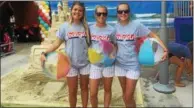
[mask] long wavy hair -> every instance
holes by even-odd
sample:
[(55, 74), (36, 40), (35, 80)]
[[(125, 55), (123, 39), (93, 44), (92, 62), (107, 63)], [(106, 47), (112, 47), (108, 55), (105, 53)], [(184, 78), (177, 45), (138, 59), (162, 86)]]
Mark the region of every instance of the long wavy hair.
[[(83, 3), (79, 1), (74, 1), (71, 7), (71, 13), (72, 11), (72, 10), (75, 5), (78, 5), (82, 7), (83, 9), (83, 18), (82, 16), (81, 21), (84, 27), (86, 34), (86, 38), (87, 36), (86, 41), (88, 45), (88, 47), (91, 43), (91, 38), (89, 29), (86, 18), (85, 9), (84, 3)], [(74, 23), (73, 22), (73, 18), (71, 14), (70, 16), (70, 24)]]

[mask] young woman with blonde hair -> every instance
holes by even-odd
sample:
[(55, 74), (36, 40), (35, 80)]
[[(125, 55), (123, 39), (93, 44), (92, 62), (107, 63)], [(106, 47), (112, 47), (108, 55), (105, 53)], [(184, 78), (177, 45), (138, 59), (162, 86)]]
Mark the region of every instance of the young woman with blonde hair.
[(167, 48), (166, 47), (163, 43), (158, 37), (157, 35), (152, 32), (146, 27), (142, 24), (136, 21), (130, 19), (130, 9), (129, 4), (125, 3), (122, 3), (117, 6), (117, 12), (118, 22), (115, 26), (116, 30), (116, 36), (118, 49), (116, 58), (115, 69), (115, 75), (118, 76), (121, 86), (123, 93), (123, 97), (126, 107), (134, 107), (136, 106), (134, 98), (134, 94), (137, 81), (140, 75), (140, 66), (138, 62), (137, 56), (137, 52), (135, 50), (136, 46), (135, 46), (137, 38), (140, 37), (148, 36), (152, 38), (154, 38), (160, 42), (159, 44), (161, 45), (164, 50), (163, 59), (161, 60), (165, 60), (167, 58), (168, 52)]
[[(102, 64), (104, 63), (99, 63), (95, 64), (91, 64), (90, 75), (90, 99), (92, 107), (98, 107), (98, 90), (100, 81), (103, 80), (104, 92), (104, 107), (109, 107), (109, 106), (111, 102), (112, 91), (111, 91), (113, 76), (114, 78), (114, 64), (110, 65), (112, 66), (106, 67)], [(96, 7), (95, 12), (96, 23), (90, 26), (91, 40), (92, 40), (91, 44), (91, 48), (93, 48), (97, 50), (101, 50), (100, 41), (108, 41), (114, 43), (112, 44), (116, 44), (115, 34), (115, 30), (113, 27), (106, 23), (108, 12), (107, 8), (104, 6), (101, 5)], [(114, 56), (113, 54), (110, 55)], [(100, 53), (102, 53), (101, 51)]]
[(69, 99), (70, 107), (76, 107), (77, 100), (78, 80), (78, 75), (80, 75), (80, 83), (81, 91), (82, 105), (83, 107), (87, 107), (88, 101), (88, 91), (89, 75), (89, 71), (90, 67), (87, 54), (88, 46), (90, 43), (90, 38), (88, 26), (86, 22), (85, 11), (85, 9), (84, 4), (78, 1), (74, 1), (72, 6), (71, 9), (71, 17), (69, 22), (64, 22), (64, 24), (62, 24), (57, 32), (57, 37), (56, 41), (52, 44), (52, 47), (51, 47), (41, 54), (41, 61), (42, 65), (45, 62), (46, 58), (46, 54), (56, 50), (64, 41), (65, 43), (65, 49), (64, 49), (66, 53), (69, 57), (70, 58), (72, 67), (67, 75), (67, 82), (69, 93)]

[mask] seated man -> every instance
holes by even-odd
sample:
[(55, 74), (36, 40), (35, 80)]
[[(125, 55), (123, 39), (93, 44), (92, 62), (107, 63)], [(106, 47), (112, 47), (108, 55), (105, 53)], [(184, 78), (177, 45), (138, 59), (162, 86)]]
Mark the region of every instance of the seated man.
[(192, 76), (193, 67), (192, 66), (192, 60), (193, 56), (192, 52), (193, 54), (192, 48), (193, 50), (193, 42), (191, 42), (186, 46), (187, 45), (178, 44), (180, 43), (171, 42), (169, 44), (168, 42), (169, 56), (169, 64), (176, 64), (178, 66), (176, 71), (175, 82), (175, 86), (182, 87), (186, 86), (185, 85), (184, 83), (181, 83), (181, 76), (184, 69), (186, 69), (187, 74), (188, 78)]

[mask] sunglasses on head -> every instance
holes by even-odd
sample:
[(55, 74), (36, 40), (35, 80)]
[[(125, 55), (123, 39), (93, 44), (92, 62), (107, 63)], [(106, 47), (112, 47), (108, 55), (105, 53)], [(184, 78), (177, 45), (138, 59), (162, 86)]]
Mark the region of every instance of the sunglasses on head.
[(102, 15), (106, 17), (107, 15), (107, 13), (101, 12), (96, 12), (96, 14), (98, 17)]
[(129, 10), (117, 10), (117, 13), (120, 14), (124, 13), (127, 14), (129, 13)]

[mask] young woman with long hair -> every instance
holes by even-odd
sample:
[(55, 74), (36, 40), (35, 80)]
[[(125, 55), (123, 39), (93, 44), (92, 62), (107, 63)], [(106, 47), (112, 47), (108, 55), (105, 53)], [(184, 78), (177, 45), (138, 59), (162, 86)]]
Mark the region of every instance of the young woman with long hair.
[(74, 1), (72, 6), (71, 9), (71, 17), (69, 22), (64, 22), (64, 24), (62, 24), (57, 32), (57, 37), (56, 41), (52, 44), (52, 47), (48, 48), (46, 51), (41, 54), (41, 61), (42, 65), (46, 60), (46, 56), (45, 55), (51, 52), (56, 50), (64, 41), (65, 43), (65, 49), (64, 49), (66, 53), (69, 57), (71, 61), (71, 66), (72, 66), (68, 74), (67, 75), (67, 82), (69, 94), (69, 99), (70, 107), (76, 107), (77, 100), (78, 80), (78, 75), (80, 75), (80, 81), (81, 93), (82, 105), (83, 107), (87, 107), (88, 101), (88, 93), (89, 75), (89, 71), (90, 67), (87, 54), (88, 46), (90, 43), (90, 36), (88, 26), (86, 22), (85, 9), (84, 4), (78, 1)]

